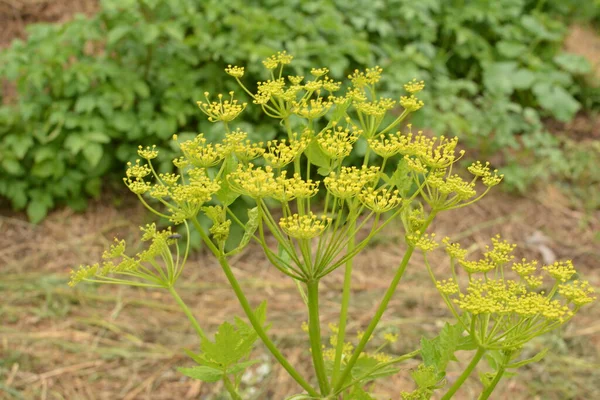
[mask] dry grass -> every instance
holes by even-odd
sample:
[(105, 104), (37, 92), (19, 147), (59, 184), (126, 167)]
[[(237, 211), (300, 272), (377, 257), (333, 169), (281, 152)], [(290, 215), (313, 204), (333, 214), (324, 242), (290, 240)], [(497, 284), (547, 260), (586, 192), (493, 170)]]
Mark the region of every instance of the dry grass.
[[(135, 204), (114, 208), (106, 201), (93, 204), (84, 215), (66, 210), (55, 212), (41, 226), (31, 226), (16, 215), (0, 217), (0, 264), (2, 268), (0, 319), (0, 397), (31, 399), (220, 399), (220, 386), (202, 384), (183, 379), (174, 368), (188, 363), (180, 349), (196, 347), (196, 339), (186, 320), (166, 293), (128, 288), (99, 287), (84, 285), (72, 290), (66, 286), (69, 267), (96, 260), (115, 234), (132, 239), (138, 235), (137, 226), (147, 217)], [(547, 259), (571, 257), (596, 288), (600, 286), (598, 234), (600, 230), (600, 215), (586, 215), (566, 207), (558, 192), (548, 189), (531, 199), (517, 198), (498, 193), (471, 208), (442, 214), (432, 228), (440, 235), (462, 232), (457, 238), (474, 250), (484, 245), (491, 235), (498, 233), (520, 245), (520, 255)], [(588, 308), (562, 332), (542, 338), (525, 350), (530, 352), (549, 345), (553, 352), (543, 361), (502, 384), (496, 398), (532, 399), (591, 399), (600, 397), (600, 308), (597, 304)], [(234, 261), (234, 271), (254, 304), (268, 299), (272, 336), (292, 362), (303, 372), (310, 373), (308, 345), (299, 325), (306, 317), (303, 305), (291, 281), (266, 264), (259, 249), (251, 246)], [(449, 317), (416, 255), (385, 316), (381, 326), (401, 332), (401, 339), (392, 350), (398, 354), (414, 350), (421, 335), (434, 336)], [(350, 330), (357, 330), (367, 324), (403, 253), (403, 245), (396, 231), (390, 229), (382, 239), (358, 258), (354, 282)], [(216, 262), (204, 254), (196, 254), (179, 285), (180, 291), (203, 325), (210, 331), (219, 323), (242, 313)], [(256, 352), (270, 372), (257, 385), (260, 399), (281, 399), (298, 389), (258, 346)], [(323, 323), (336, 321), (342, 280), (342, 271), (336, 271), (322, 286)], [(400, 390), (410, 389), (408, 370), (416, 365), (415, 361), (406, 363), (403, 371), (391, 380), (377, 385), (375, 390), (383, 398), (398, 399)], [(473, 378), (459, 398), (472, 399), (480, 386)], [(448, 266), (440, 251), (432, 260), (441, 274)], [(453, 379), (460, 369), (453, 365), (448, 378)]]

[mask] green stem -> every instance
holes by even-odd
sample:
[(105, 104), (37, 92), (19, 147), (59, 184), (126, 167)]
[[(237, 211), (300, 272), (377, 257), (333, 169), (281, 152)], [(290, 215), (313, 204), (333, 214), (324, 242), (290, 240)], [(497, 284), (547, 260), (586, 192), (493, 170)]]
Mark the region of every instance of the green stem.
[(322, 395), (327, 395), (331, 391), (327, 377), (322, 351), (321, 334), (320, 327), (318, 290), (319, 280), (311, 280), (307, 282), (307, 288), (309, 316), (309, 333), (312, 357), (315, 371), (319, 384), (320, 390)]
[(207, 337), (194, 316), (191, 311), (175, 290), (173, 286), (166, 287), (173, 297), (182, 309), (185, 314), (201, 339), (206, 339)]
[(223, 381), (226, 388), (232, 399), (233, 400), (242, 400), (242, 398), (238, 393), (235, 387), (228, 377), (225, 374), (223, 377)]
[[(485, 389), (479, 397), (478, 400), (487, 400), (490, 396), (501, 379), (505, 371), (505, 365), (507, 364), (504, 364), (500, 366), (495, 375), (494, 378), (487, 388)], [(505, 361), (509, 360), (510, 359), (510, 355), (506, 355), (505, 357)]]
[[(387, 289), (375, 314), (363, 335), (341, 375), (334, 384), (334, 392), (337, 392), (343, 384), (365, 347), (374, 331), (387, 308), (388, 305), (408, 265), (408, 263), (415, 249), (414, 247), (409, 247), (406, 252), (392, 281)], [(423, 226), (422, 230), (423, 234), (436, 215), (436, 211), (432, 211)]]
[(440, 400), (449, 400), (456, 393), (473, 371), (485, 353), (486, 349), (479, 347), (475, 355), (471, 361), (463, 372), (450, 388)]
[(192, 222), (200, 234), (203, 240), (216, 257), (230, 284), (238, 300), (255, 331), (267, 348), (280, 364), (299, 385), (306, 390), (308, 394), (315, 397), (320, 395), (294, 368), (281, 353), (267, 335), (263, 327), (256, 317), (252, 309), (228, 263), (224, 254), (220, 254), (219, 251), (209, 239), (195, 217)]
[[(343, 349), (345, 340), (345, 334), (349, 304), (351, 292), (351, 283), (353, 263), (353, 259), (351, 258), (346, 261), (343, 288), (341, 307), (338, 326), (337, 343), (334, 364), (331, 381), (333, 385), (336, 381), (338, 376), (341, 371), (341, 361), (343, 353)], [(348, 243), (348, 250), (349, 254), (353, 249), (355, 244), (354, 235), (353, 233)], [(349, 231), (353, 230), (356, 223), (356, 220), (352, 223), (354, 226)]]
[(264, 329), (256, 317), (250, 305), (241, 288), (230, 267), (224, 257), (219, 257), (219, 262), (246, 315), (257, 334), (271, 353), (294, 380), (312, 396), (317, 396), (319, 395), (309, 383), (301, 376), (281, 353), (267, 335)]

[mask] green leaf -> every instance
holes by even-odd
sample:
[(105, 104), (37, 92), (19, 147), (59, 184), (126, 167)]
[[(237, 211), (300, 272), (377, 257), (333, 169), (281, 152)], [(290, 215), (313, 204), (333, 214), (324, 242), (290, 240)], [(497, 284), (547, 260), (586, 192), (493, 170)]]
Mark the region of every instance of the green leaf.
[(508, 58), (517, 58), (521, 55), (525, 53), (527, 49), (526, 45), (520, 42), (514, 41), (501, 41), (496, 44), (497, 51), (502, 55)]
[(564, 70), (570, 73), (575, 74), (585, 74), (589, 73), (592, 69), (590, 62), (584, 57), (576, 54), (568, 53), (560, 53), (553, 58), (553, 61)]
[(27, 206), (26, 211), (27, 215), (29, 219), (32, 223), (36, 224), (43, 220), (47, 214), (48, 210), (50, 206), (46, 200), (37, 198), (33, 198)]
[(542, 82), (533, 86), (532, 90), (535, 95), (537, 100), (542, 108), (552, 113), (555, 118), (563, 122), (569, 122), (581, 107), (581, 104), (567, 91), (563, 87), (544, 82)]
[(329, 175), (331, 171), (331, 161), (329, 157), (324, 153), (315, 140), (313, 140), (310, 144), (305, 151), (305, 155), (307, 156), (312, 164), (320, 167), (317, 172), (323, 176)]
[(64, 147), (69, 150), (72, 155), (76, 155), (85, 147), (88, 142), (87, 141), (82, 134), (73, 133), (67, 136), (64, 143)]
[(236, 374), (246, 369), (250, 366), (254, 365), (262, 361), (260, 360), (252, 360), (248, 361), (236, 364), (231, 367), (228, 368), (226, 372), (228, 374)]
[(206, 366), (195, 366), (190, 368), (185, 368), (181, 367), (176, 369), (182, 374), (191, 378), (205, 382), (212, 383), (221, 380), (224, 375), (224, 372), (220, 370)]
[(413, 181), (410, 175), (410, 170), (406, 161), (407, 160), (401, 159), (398, 163), (395, 171), (389, 180), (389, 184), (395, 186), (399, 192), (402, 197), (405, 197), (409, 192), (413, 184)]
[(520, 68), (512, 75), (512, 83), (515, 89), (524, 90), (529, 89), (535, 80), (536, 75), (528, 69)]
[(258, 219), (258, 207), (253, 207), (255, 208), (248, 209), (248, 220), (244, 227), (244, 234), (239, 244), (238, 248), (242, 248), (246, 246), (250, 241), (258, 227), (259, 222)]
[(84, 137), (90, 141), (98, 143), (104, 143), (102, 144), (110, 143), (111, 139), (106, 133), (97, 131), (94, 131), (90, 132), (86, 132), (84, 133)]
[(240, 195), (240, 194), (232, 190), (226, 177), (232, 172), (236, 170), (238, 163), (236, 159), (231, 155), (225, 159), (223, 166), (222, 165), (223, 170), (221, 174), (222, 178), (220, 181), (221, 186), (219, 190), (216, 194), (217, 199), (225, 206), (231, 205)]
[(455, 360), (454, 353), (458, 348), (462, 342), (464, 342), (462, 334), (465, 329), (459, 324), (451, 325), (446, 323), (444, 327), (438, 336), (431, 340), (424, 338), (421, 339), (421, 354), (425, 366), (430, 367), (434, 367), (440, 376), (444, 375), (447, 365), (451, 360)]
[(206, 338), (202, 339), (202, 345), (203, 357), (209, 361), (216, 363), (225, 368), (240, 361), (244, 357), (248, 356), (257, 337), (256, 334), (250, 335), (240, 330), (236, 330), (232, 324), (226, 322), (221, 324), (215, 336), (214, 343)]
[(495, 94), (511, 94), (514, 89), (512, 78), (512, 76), (516, 71), (518, 64), (515, 62), (497, 62), (484, 65), (483, 79), (483, 83), (486, 89)]
[(117, 26), (113, 29), (111, 29), (107, 36), (107, 46), (111, 46), (116, 43), (124, 37), (129, 33), (130, 33), (133, 27), (132, 25), (125, 24)]
[(95, 143), (88, 143), (83, 149), (83, 154), (89, 163), (92, 168), (97, 166), (101, 159), (103, 155), (103, 148), (101, 144)]
[(9, 174), (16, 175), (21, 175), (24, 171), (24, 170), (18, 160), (17, 160), (13, 158), (6, 158), (4, 159), (3, 159), (1, 164), (2, 168), (6, 170)]

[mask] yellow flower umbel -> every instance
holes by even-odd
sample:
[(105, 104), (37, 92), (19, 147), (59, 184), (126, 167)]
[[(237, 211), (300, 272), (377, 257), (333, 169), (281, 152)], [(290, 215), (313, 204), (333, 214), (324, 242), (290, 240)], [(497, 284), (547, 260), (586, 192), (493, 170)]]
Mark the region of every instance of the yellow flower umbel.
[[(559, 262), (539, 269), (536, 261), (521, 260), (512, 264), (510, 269), (505, 268), (513, 259), (513, 252), (516, 246), (496, 236), (478, 261), (465, 260), (466, 253), (456, 244), (451, 244), (447, 238), (443, 241), (451, 258), (452, 279), (436, 280), (426, 258), (427, 266), (437, 288), (451, 311), (480, 347), (487, 349), (499, 349), (513, 352), (518, 350), (527, 342), (535, 337), (557, 328), (572, 318), (580, 307), (595, 300), (594, 291), (587, 281), (575, 281), (566, 283), (576, 272), (571, 261)], [(543, 277), (537, 274), (544, 270), (555, 282), (548, 291), (537, 289), (543, 283)], [(468, 274), (469, 278), (464, 283), (460, 278), (460, 274), (456, 267), (459, 263)], [(509, 276), (509, 270), (514, 271), (514, 277)]]
[(218, 95), (218, 101), (210, 101), (208, 92), (204, 92), (206, 102), (197, 101), (197, 103), (199, 108), (208, 116), (208, 121), (215, 122), (221, 121), (227, 123), (235, 119), (246, 107), (247, 103), (238, 104), (238, 100), (234, 100), (234, 92), (229, 92), (230, 99), (224, 101), (222, 93)]
[(333, 220), (324, 215), (318, 216), (311, 212), (307, 215), (303, 215), (293, 214), (292, 216), (281, 218), (279, 224), (280, 226), (286, 234), (293, 238), (300, 239), (310, 239), (318, 236), (322, 234), (330, 223)]
[(177, 241), (181, 236), (172, 232), (170, 228), (158, 232), (154, 223), (141, 228), (143, 233), (142, 240), (149, 242), (148, 248), (138, 253), (134, 256), (125, 255), (126, 245), (124, 240), (115, 239), (115, 243), (102, 254), (103, 262), (92, 265), (81, 266), (76, 270), (72, 270), (69, 285), (74, 286), (83, 281), (102, 283), (122, 284), (132, 286), (163, 288), (172, 286), (179, 277), (183, 269), (189, 250), (189, 234), (186, 240), (185, 253), (182, 258), (172, 256), (172, 247), (176, 246)]

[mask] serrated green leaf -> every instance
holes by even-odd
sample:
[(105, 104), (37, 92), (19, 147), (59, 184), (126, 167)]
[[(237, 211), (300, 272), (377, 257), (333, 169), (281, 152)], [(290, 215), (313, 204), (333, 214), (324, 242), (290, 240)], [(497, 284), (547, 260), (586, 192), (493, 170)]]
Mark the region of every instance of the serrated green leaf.
[(257, 337), (256, 333), (250, 336), (246, 330), (236, 330), (232, 324), (226, 322), (221, 324), (216, 334), (214, 343), (205, 337), (202, 341), (202, 356), (210, 361), (218, 364), (225, 368), (240, 361), (244, 357), (248, 356)]
[(236, 374), (243, 371), (249, 367), (258, 363), (262, 361), (260, 360), (249, 360), (249, 361), (238, 363), (228, 368), (226, 371), (227, 374)]
[(210, 383), (216, 382), (222, 379), (224, 372), (220, 370), (206, 366), (195, 366), (190, 368), (179, 367), (177, 370), (184, 375), (197, 380)]

